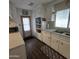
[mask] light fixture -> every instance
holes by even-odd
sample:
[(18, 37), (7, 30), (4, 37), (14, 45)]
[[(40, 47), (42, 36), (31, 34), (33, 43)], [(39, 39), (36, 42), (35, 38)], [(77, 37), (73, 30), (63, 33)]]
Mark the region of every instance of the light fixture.
[(35, 4), (32, 2), (31, 2), (27, 5), (32, 6)]

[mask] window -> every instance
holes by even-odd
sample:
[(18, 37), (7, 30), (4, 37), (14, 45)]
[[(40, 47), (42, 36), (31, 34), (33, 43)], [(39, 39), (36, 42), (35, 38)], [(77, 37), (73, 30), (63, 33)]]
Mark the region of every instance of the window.
[(66, 10), (57, 11), (56, 14), (56, 20), (55, 27), (67, 28), (68, 24), (69, 16), (69, 9), (64, 9)]
[(24, 31), (29, 31), (30, 29), (30, 23), (29, 18), (23, 18), (23, 23)]

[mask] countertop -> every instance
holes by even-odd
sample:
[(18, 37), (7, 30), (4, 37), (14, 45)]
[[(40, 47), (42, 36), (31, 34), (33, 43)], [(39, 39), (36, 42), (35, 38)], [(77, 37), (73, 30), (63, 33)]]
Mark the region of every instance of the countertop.
[(19, 46), (24, 45), (24, 43), (23, 39), (20, 34), (19, 32), (15, 32), (13, 33), (9, 33), (9, 49), (11, 49)]
[(57, 29), (52, 29), (48, 30), (50, 29), (44, 29), (46, 30), (42, 30), (44, 31), (52, 33), (54, 32), (54, 33), (65, 36), (70, 38), (71, 37), (67, 35), (66, 36), (64, 32), (63, 34), (55, 32), (56, 30)]
[[(63, 37), (64, 39), (61, 39), (67, 41), (67, 42), (70, 42), (70, 36), (67, 35), (65, 35), (65, 33), (61, 34), (61, 33), (58, 33), (54, 31), (57, 31), (54, 29), (52, 30), (52, 29), (51, 30), (46, 29), (41, 31), (46, 31), (46, 32), (50, 32), (51, 34), (55, 34), (61, 38)], [(66, 40), (65, 39), (66, 39)]]

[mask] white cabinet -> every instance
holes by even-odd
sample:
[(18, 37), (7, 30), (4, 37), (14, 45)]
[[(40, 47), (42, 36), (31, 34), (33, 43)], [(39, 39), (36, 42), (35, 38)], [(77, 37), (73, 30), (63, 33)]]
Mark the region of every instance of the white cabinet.
[(26, 50), (25, 45), (20, 45), (22, 46), (19, 46), (9, 50), (9, 59), (27, 59), (26, 52)]
[(48, 32), (43, 31), (42, 34), (43, 38), (43, 42), (50, 46), (50, 42), (51, 38), (50, 37), (50, 33)]
[(45, 43), (50, 46), (50, 36), (46, 36), (46, 38)]
[(41, 42), (42, 40), (42, 34), (41, 33), (37, 33), (37, 37)]
[(67, 58), (69, 59), (70, 55), (70, 41), (69, 40), (70, 38), (56, 33), (54, 31), (51, 35), (51, 45), (50, 46), (57, 51), (62, 55)]
[(51, 48), (55, 49), (57, 52), (58, 50), (59, 41), (56, 36), (57, 35), (51, 34), (51, 43), (50, 41), (51, 45), (50, 44)]
[(59, 42), (59, 53), (68, 58), (69, 59), (70, 57), (70, 44), (68, 42), (61, 40)]
[(37, 34), (39, 40), (43, 42), (49, 46), (53, 49), (58, 52), (65, 57), (69, 59), (70, 59), (70, 38), (59, 34), (54, 32), (50, 33), (51, 32), (42, 31), (42, 32)]

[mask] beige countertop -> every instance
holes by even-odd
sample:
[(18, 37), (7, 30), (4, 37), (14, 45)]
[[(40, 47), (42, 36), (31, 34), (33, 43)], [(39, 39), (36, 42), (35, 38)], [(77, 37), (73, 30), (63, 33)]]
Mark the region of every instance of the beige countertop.
[(23, 39), (20, 34), (19, 32), (14, 32), (16, 33), (9, 33), (9, 49), (11, 49), (19, 46), (24, 45), (24, 43)]
[(42, 30), (44, 31), (52, 33), (54, 33), (58, 34), (62, 36), (66, 36), (66, 37), (70, 38), (70, 36), (63, 34), (61, 34), (56, 32), (55, 33), (56, 29), (50, 29), (52, 30), (47, 29), (46, 30)]
[(70, 36), (63, 34), (62, 34), (55, 32), (55, 28), (54, 30), (50, 30), (46, 29), (47, 30), (43, 30), (41, 31), (45, 31), (55, 35), (56, 33), (56, 36), (59, 36), (59, 38), (69, 43), (70, 43)]
[(9, 23), (9, 28), (12, 27), (16, 27), (17, 25), (15, 21), (14, 20), (10, 20)]

